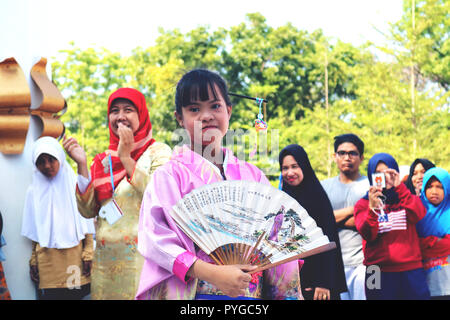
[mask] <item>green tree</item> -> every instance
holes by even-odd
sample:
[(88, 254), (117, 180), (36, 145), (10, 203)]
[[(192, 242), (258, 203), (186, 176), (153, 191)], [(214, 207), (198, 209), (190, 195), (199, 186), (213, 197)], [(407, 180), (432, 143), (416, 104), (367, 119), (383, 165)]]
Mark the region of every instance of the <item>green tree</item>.
[(119, 87), (130, 86), (143, 92), (147, 100), (155, 138), (172, 146), (180, 141), (174, 139), (173, 133), (177, 126), (174, 116), (174, 95), (177, 82), (186, 71), (200, 67), (217, 71), (227, 80), (231, 92), (268, 99), (262, 111), (270, 129), (265, 133), (255, 133), (254, 122), (258, 113), (258, 105), (254, 101), (232, 97), (233, 109), (230, 125), (230, 130), (243, 136), (241, 141), (230, 145), (235, 153), (264, 169), (276, 183), (279, 169), (277, 152), (290, 143), (298, 143), (306, 149), (319, 179), (338, 174), (332, 160), (334, 136), (348, 132), (357, 133), (366, 143), (366, 159), (377, 152), (389, 152), (402, 164), (410, 164), (415, 157), (428, 157), (441, 167), (450, 169), (449, 131), (450, 123), (448, 81), (449, 77), (448, 0), (407, 0), (405, 4), (405, 13), (401, 20), (392, 25), (390, 45), (380, 48), (389, 59), (381, 61), (374, 52), (371, 43), (359, 47), (326, 37), (320, 30), (310, 33), (296, 28), (290, 23), (276, 28), (270, 27), (260, 13), (248, 14), (245, 21), (228, 29), (211, 30), (204, 25), (183, 34), (178, 30), (161, 30), (155, 45), (148, 48), (138, 47), (127, 57), (102, 49), (79, 49), (74, 46), (64, 51), (65, 57), (52, 65), (53, 78), (68, 102), (68, 110), (62, 118), (68, 134), (76, 137), (85, 148), (90, 159), (108, 147), (107, 102), (109, 94)]
[(405, 0), (403, 5), (404, 9), (404, 13), (400, 21), (392, 25), (391, 38), (396, 46), (397, 58), (405, 65), (412, 64), (414, 68), (415, 73), (436, 83), (447, 91), (450, 90), (450, 1), (446, 0)]
[(401, 118), (408, 121), (403, 133), (407, 140), (406, 151), (414, 158), (427, 154), (431, 154), (429, 144), (441, 144), (441, 151), (430, 157), (440, 164), (448, 163), (449, 152), (448, 143), (450, 123), (449, 105), (450, 101), (449, 83), (450, 79), (450, 18), (450, 0), (404, 0), (404, 13), (400, 21), (392, 25), (390, 38), (394, 41), (390, 52), (395, 62), (398, 82), (402, 84), (401, 94), (405, 92), (408, 83), (409, 97), (402, 95), (401, 111), (405, 116)]
[(61, 119), (65, 125), (66, 135), (74, 136), (85, 149), (88, 156), (88, 161), (92, 160), (94, 155), (107, 149), (109, 140), (109, 135), (107, 123), (107, 105), (108, 93), (126, 83), (127, 73), (121, 73), (125, 60), (118, 54), (112, 53), (105, 49), (97, 51), (93, 49), (81, 50), (72, 44), (72, 48), (61, 51), (67, 56), (63, 62), (57, 61), (52, 64), (53, 79), (67, 101), (68, 109)]

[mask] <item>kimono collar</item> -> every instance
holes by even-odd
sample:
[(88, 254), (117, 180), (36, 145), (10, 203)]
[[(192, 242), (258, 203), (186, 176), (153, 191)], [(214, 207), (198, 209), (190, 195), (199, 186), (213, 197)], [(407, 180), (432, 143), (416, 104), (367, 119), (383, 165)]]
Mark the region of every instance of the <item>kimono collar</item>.
[[(212, 170), (217, 176), (223, 178), (219, 168), (210, 161), (205, 158), (196, 152), (191, 150), (188, 145), (182, 145), (184, 146), (174, 148), (174, 152), (171, 159), (178, 161), (191, 168), (195, 171), (200, 170), (202, 173), (205, 169), (205, 165)], [(228, 165), (230, 161), (233, 162), (233, 155), (232, 151), (226, 148), (222, 148), (222, 151), (224, 154), (223, 170), (226, 175)]]

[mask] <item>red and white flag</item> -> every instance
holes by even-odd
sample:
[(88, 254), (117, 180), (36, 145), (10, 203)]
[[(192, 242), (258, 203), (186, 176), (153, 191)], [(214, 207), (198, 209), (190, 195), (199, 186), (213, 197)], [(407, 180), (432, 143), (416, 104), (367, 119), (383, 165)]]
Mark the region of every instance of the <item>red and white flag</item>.
[(406, 230), (407, 228), (406, 212), (405, 210), (401, 210), (399, 211), (392, 212), (385, 214), (380, 214), (378, 219), (379, 223), (379, 228), (378, 233), (391, 232), (389, 231), (400, 230)]

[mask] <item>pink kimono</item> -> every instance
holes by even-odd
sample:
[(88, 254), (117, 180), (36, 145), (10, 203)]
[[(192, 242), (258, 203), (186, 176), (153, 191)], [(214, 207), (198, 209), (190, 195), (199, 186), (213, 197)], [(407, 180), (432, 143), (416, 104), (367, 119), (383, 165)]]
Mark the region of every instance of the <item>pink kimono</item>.
[[(217, 288), (204, 281), (186, 277), (187, 272), (194, 262), (199, 258), (210, 263), (209, 257), (201, 250), (179, 229), (168, 212), (177, 202), (194, 189), (204, 185), (224, 180), (218, 168), (200, 155), (190, 150), (187, 146), (175, 149), (171, 160), (156, 170), (144, 194), (140, 212), (138, 236), (138, 250), (145, 258), (136, 299), (194, 300), (199, 293), (217, 295), (222, 294)], [(261, 299), (303, 299), (300, 288), (299, 269), (297, 260), (265, 271), (254, 274), (246, 295), (250, 298)], [(224, 172), (226, 180), (243, 180), (254, 181), (269, 184), (268, 180), (262, 172), (253, 165), (235, 158), (229, 149), (222, 149), (225, 153)]]

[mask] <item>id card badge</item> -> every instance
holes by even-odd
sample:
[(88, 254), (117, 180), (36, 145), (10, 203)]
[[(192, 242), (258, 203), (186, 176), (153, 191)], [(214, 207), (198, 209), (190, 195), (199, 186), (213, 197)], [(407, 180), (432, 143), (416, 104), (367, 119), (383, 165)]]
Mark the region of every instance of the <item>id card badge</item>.
[(384, 189), (385, 187), (386, 189), (386, 185), (385, 174), (383, 173), (375, 173), (373, 174), (372, 175), (372, 181), (374, 186), (380, 187)]
[(123, 213), (119, 206), (115, 200), (116, 199), (111, 199), (109, 202), (100, 208), (99, 215), (102, 218), (106, 219), (109, 224), (112, 225), (118, 221), (123, 215)]
[(112, 225), (118, 221), (123, 216), (123, 212), (122, 211), (117, 203), (114, 198), (115, 189), (114, 185), (112, 167), (112, 163), (111, 154), (109, 154), (109, 169), (111, 178), (112, 194), (112, 199), (106, 204), (100, 208), (99, 215), (102, 218), (106, 219), (109, 224)]

